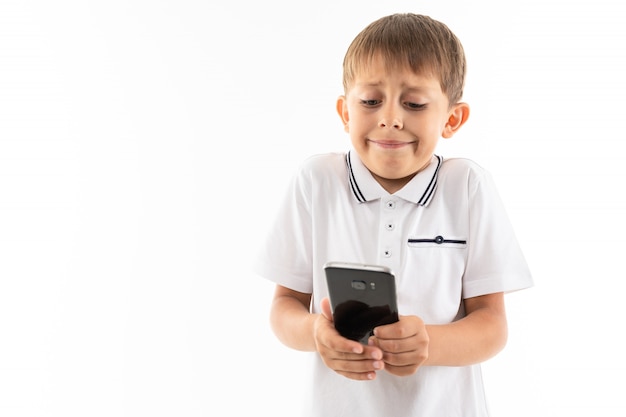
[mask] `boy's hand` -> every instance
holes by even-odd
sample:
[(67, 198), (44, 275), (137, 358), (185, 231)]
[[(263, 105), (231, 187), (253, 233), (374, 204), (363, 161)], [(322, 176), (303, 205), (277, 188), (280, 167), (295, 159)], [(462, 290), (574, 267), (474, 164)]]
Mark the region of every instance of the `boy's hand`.
[(356, 380), (373, 380), (376, 376), (376, 371), (382, 370), (385, 366), (381, 349), (374, 345), (365, 346), (358, 342), (347, 339), (340, 335), (335, 328), (333, 323), (329, 300), (326, 298), (321, 301), (322, 314), (317, 317), (314, 327), (314, 337), (317, 350), (326, 366), (345, 377)]
[(406, 376), (414, 374), (417, 370), (428, 358), (429, 338), (424, 322), (418, 316), (400, 316), (399, 321), (392, 324), (380, 326), (374, 329), (374, 334), (369, 341), (369, 345), (379, 347), (383, 352), (383, 360), (385, 364), (385, 370), (392, 374), (399, 376)]

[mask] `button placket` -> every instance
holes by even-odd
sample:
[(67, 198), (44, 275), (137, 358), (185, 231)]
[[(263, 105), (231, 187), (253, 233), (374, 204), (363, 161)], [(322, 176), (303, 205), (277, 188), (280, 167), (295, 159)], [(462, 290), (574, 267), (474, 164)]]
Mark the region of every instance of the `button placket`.
[(396, 223), (397, 221), (396, 216), (399, 214), (396, 212), (397, 204), (395, 200), (389, 199), (390, 200), (383, 201), (381, 205), (381, 221), (382, 233), (380, 243), (380, 256), (387, 259), (392, 258), (396, 250), (398, 238), (396, 235)]

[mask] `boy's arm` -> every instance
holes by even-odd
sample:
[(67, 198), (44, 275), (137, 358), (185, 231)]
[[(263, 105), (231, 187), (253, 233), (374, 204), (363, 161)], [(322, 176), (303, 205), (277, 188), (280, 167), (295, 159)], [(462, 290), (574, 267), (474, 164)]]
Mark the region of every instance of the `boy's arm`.
[(503, 349), (506, 343), (508, 334), (507, 324), (504, 301), (504, 296), (502, 292), (464, 299), (466, 313), (465, 317), (452, 323), (444, 325), (426, 325), (430, 341), (428, 358), (424, 365), (463, 366), (482, 362), (494, 356)]
[(299, 292), (277, 285), (270, 313), (270, 320), (273, 331), (281, 342), (291, 348), (303, 351), (314, 351), (318, 352), (325, 365), (339, 374), (351, 379), (360, 380), (370, 380), (376, 378), (376, 371), (384, 369), (383, 352), (376, 346), (365, 346), (358, 342), (344, 338), (338, 333), (333, 324), (329, 301), (326, 297), (321, 302), (323, 314), (312, 314), (309, 310), (312, 295)]
[(484, 361), (492, 357), (504, 347), (507, 337), (507, 326), (504, 305), (503, 292), (465, 299), (466, 316), (458, 321), (442, 325), (425, 325), (418, 316), (401, 316), (398, 322), (378, 327), (374, 330), (375, 336), (371, 341), (381, 348), (384, 354), (385, 369), (392, 374), (400, 376), (410, 375), (416, 372), (420, 366), (426, 365), (437, 366), (466, 366)]
[(316, 319), (316, 315), (310, 314), (309, 308), (311, 300), (311, 294), (302, 293), (277, 285), (271, 307), (270, 316), (270, 322), (273, 331), (281, 342), (287, 346), (294, 349), (304, 351), (315, 351), (315, 342), (313, 336), (313, 327)]
[[(310, 313), (311, 294), (301, 293), (277, 284), (271, 308), (270, 319), (272, 329), (280, 341), (287, 346), (294, 349), (304, 351), (320, 351), (320, 344), (331, 345), (333, 349), (358, 353), (363, 353), (363, 348), (361, 344), (341, 337), (336, 330), (333, 323), (329, 305), (326, 305), (325, 314), (316, 314)], [(329, 304), (327, 298), (323, 303)]]

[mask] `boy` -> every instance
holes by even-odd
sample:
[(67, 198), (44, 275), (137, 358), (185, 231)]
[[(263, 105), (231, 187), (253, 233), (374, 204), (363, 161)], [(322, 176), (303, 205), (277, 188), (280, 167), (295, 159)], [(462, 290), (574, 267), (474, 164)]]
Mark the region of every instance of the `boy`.
[[(503, 293), (532, 286), (532, 278), (489, 174), (468, 159), (445, 159), (434, 154), (439, 138), (451, 138), (468, 119), (469, 106), (461, 101), (466, 67), (463, 47), (447, 26), (426, 16), (411, 14), (393, 14), (373, 22), (354, 39), (344, 58), (344, 94), (337, 100), (337, 110), (353, 147), (346, 154), (328, 154), (309, 157), (293, 180), (259, 262), (258, 272), (277, 284), (270, 314), (272, 329), (280, 341), (293, 349), (316, 352), (311, 402), (308, 407), (315, 416), (488, 416), (479, 364), (498, 353), (506, 344), (507, 328)], [(376, 328), (367, 346), (340, 336), (335, 330), (329, 305), (323, 267), (328, 260), (389, 266), (396, 275), (400, 321)]]

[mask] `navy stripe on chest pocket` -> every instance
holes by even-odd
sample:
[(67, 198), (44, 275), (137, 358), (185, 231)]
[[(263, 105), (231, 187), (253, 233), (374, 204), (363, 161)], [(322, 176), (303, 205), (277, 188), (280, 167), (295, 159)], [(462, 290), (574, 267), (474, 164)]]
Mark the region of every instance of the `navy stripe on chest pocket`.
[(429, 246), (433, 244), (438, 245), (442, 245), (454, 247), (463, 247), (467, 244), (467, 240), (452, 238), (445, 238), (440, 235), (433, 238), (409, 238), (407, 243), (411, 246), (419, 246), (424, 245)]

